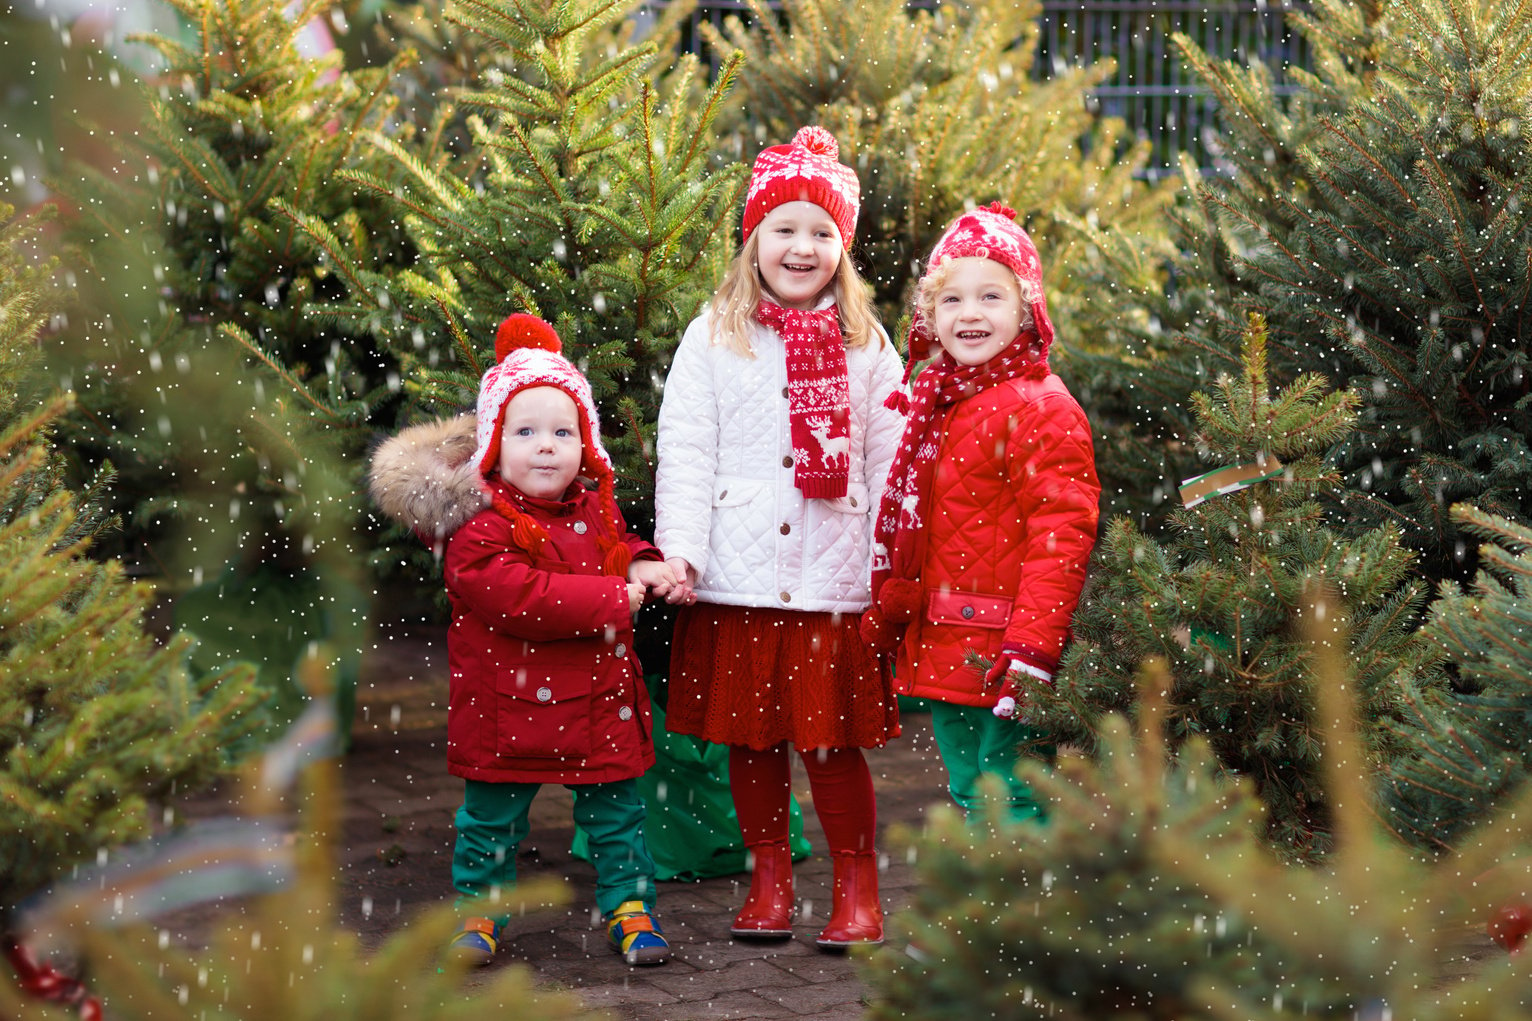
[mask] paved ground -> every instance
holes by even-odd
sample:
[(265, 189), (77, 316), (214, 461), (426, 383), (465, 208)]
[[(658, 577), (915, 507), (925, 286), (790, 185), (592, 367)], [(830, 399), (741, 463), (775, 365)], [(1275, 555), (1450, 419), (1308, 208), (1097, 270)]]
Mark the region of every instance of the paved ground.
[[(569, 882), (575, 898), (569, 906), (529, 915), (511, 925), (494, 968), (523, 960), (552, 985), (578, 989), (584, 1001), (629, 1021), (688, 1021), (692, 1019), (795, 1018), (804, 1021), (850, 1021), (861, 1017), (864, 990), (849, 956), (824, 953), (812, 944), (828, 910), (831, 868), (805, 776), (795, 762), (794, 792), (804, 809), (805, 831), (816, 853), (794, 869), (801, 912), (791, 942), (747, 944), (730, 939), (728, 927), (749, 883), (746, 875), (685, 883), (661, 883), (660, 902), (663, 924), (677, 954), (664, 966), (631, 969), (608, 950), (593, 911), (593, 871), (569, 853), (573, 832), (568, 791), (559, 786), (546, 786), (533, 806), (532, 831), (517, 861), (522, 881), (554, 875)], [(451, 900), (452, 815), (460, 799), (461, 783), (446, 774), (443, 758), (446, 686), (444, 641), (440, 631), (395, 627), (365, 664), (352, 751), (341, 764), (346, 808), (341, 904), (343, 921), (374, 946), (421, 908)], [(928, 716), (908, 714), (903, 737), (868, 755), (878, 798), (880, 832), (898, 824), (918, 828), (927, 805), (945, 800), (945, 778), (930, 737)], [(914, 872), (894, 842), (881, 840), (887, 860), (882, 876), (885, 911), (897, 912), (906, 902)]]

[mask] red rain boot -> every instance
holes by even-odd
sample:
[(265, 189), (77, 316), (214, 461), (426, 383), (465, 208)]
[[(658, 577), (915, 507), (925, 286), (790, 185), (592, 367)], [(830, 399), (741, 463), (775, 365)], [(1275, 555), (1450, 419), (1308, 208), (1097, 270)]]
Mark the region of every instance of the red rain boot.
[(784, 840), (751, 845), (753, 860), (751, 884), (747, 899), (731, 925), (731, 936), (759, 940), (777, 940), (790, 938), (792, 934), (791, 921), (794, 903), (791, 855), (789, 844)]
[(815, 941), (823, 949), (835, 951), (859, 944), (874, 945), (883, 943), (883, 916), (879, 895), (876, 852), (834, 852), (833, 857), (833, 884), (832, 909), (829, 921)]

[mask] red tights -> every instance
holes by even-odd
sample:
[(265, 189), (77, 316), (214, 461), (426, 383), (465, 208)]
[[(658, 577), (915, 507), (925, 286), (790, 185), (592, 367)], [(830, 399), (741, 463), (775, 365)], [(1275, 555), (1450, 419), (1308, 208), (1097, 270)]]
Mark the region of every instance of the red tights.
[[(876, 816), (873, 784), (861, 748), (819, 749), (799, 751), (810, 781), (814, 804), (831, 852), (865, 852), (874, 849)], [(746, 846), (789, 839), (790, 760), (786, 741), (763, 751), (731, 745), (729, 761), (731, 793)]]

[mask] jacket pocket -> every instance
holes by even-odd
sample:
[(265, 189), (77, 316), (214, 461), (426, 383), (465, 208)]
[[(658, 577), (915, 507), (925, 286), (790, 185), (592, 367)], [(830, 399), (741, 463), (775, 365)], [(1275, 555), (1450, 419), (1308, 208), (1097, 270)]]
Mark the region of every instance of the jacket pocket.
[(713, 480), (712, 505), (719, 508), (739, 507), (751, 504), (763, 497), (768, 492), (768, 484), (764, 481), (732, 476), (718, 476)]
[(867, 515), (871, 509), (867, 485), (860, 483), (849, 483), (847, 492), (845, 496), (829, 499), (824, 502), (829, 509), (845, 514), (856, 515)]
[(593, 675), (585, 670), (554, 678), (531, 680), (524, 668), (499, 670), (496, 681), (498, 697), (496, 753), (498, 757), (510, 759), (563, 757), (586, 758), (593, 752), (591, 724)]
[(1013, 600), (1007, 597), (993, 596), (956, 591), (934, 591), (929, 594), (927, 618), (931, 623), (994, 629), (1004, 629), (1009, 622), (1013, 606)]

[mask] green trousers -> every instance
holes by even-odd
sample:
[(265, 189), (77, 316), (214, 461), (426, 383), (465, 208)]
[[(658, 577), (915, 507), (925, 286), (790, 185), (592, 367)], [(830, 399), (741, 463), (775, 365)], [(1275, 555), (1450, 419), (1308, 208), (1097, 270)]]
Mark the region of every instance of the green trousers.
[(972, 822), (979, 823), (983, 820), (986, 797), (979, 785), (980, 776), (994, 775), (1005, 783), (1004, 802), (1013, 820), (1043, 819), (1043, 809), (1029, 786), (1016, 777), (1015, 767), (1020, 758), (1019, 745), (1032, 734), (1013, 720), (996, 717), (988, 708), (959, 705), (932, 701), (930, 707), (933, 731), (938, 750), (949, 776), (949, 790), (954, 800)]
[[(509, 889), (516, 883), (515, 851), (529, 832), (528, 813), (540, 783), (495, 783), (469, 780), (465, 782), (464, 800), (456, 815), (457, 836), (451, 868), (459, 911), (493, 918), (499, 925), (508, 922), (508, 915), (487, 915), (482, 899), (497, 889)], [(655, 867), (643, 840), (644, 805), (638, 794), (635, 779), (596, 784), (565, 785), (573, 794), (573, 818), (588, 837), (590, 859), (596, 873), (596, 898), (598, 908), (604, 916), (626, 901), (640, 900), (652, 911), (656, 900)]]

